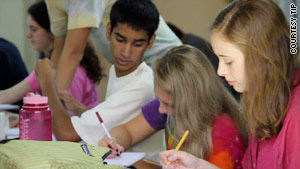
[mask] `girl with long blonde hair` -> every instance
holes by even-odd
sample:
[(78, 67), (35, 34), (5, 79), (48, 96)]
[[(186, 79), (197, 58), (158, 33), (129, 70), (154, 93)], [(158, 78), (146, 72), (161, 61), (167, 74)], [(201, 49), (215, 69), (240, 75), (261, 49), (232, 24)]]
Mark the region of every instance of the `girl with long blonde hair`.
[[(181, 148), (183, 150), (193, 154), (198, 157), (206, 159), (215, 164), (223, 168), (239, 168), (244, 150), (243, 134), (246, 134), (242, 124), (243, 120), (241, 116), (239, 105), (223, 85), (210, 62), (204, 54), (196, 48), (189, 46), (180, 46), (172, 49), (164, 56), (156, 61), (153, 67), (154, 73), (154, 87), (157, 98), (142, 108), (142, 114), (124, 125), (115, 128), (111, 130), (111, 134), (118, 140), (118, 143), (126, 148), (140, 141), (159, 130), (166, 128), (166, 142), (169, 149), (175, 148), (185, 131), (189, 129), (190, 133)], [(100, 145), (105, 146), (124, 151), (123, 147), (114, 144), (110, 139), (106, 137), (100, 141)]]

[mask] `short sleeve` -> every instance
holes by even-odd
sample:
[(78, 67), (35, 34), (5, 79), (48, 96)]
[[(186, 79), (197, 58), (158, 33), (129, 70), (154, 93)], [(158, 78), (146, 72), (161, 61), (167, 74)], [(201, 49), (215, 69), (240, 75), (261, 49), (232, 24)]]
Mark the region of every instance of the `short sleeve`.
[(36, 78), (36, 76), (35, 71), (32, 71), (25, 79), (25, 81), (31, 88), (32, 89), (36, 92), (41, 93), (41, 89), (39, 84)]
[(68, 30), (70, 29), (74, 29), (90, 27), (94, 27), (98, 28), (102, 19), (104, 11), (105, 11), (106, 4), (104, 0), (86, 0), (84, 1), (80, 0), (76, 0), (71, 2), (70, 1), (68, 8)]
[(65, 36), (67, 32), (68, 15), (66, 11), (64, 11), (63, 6), (63, 2), (65, 1), (59, 0), (45, 0), (47, 7), (48, 12), (51, 25), (51, 32), (56, 36)]
[(46, 0), (47, 7), (50, 20), (51, 24), (51, 29), (52, 33), (56, 36), (66, 36), (67, 30), (74, 29), (94, 27), (98, 27), (100, 24), (106, 5), (106, 0), (74, 0), (70, 1), (60, 0)]
[(157, 130), (159, 130), (165, 128), (166, 118), (167, 120), (167, 115), (165, 114), (161, 114), (159, 111), (159, 101), (158, 99), (154, 99), (142, 107), (142, 112), (146, 120), (151, 126), (153, 128)]

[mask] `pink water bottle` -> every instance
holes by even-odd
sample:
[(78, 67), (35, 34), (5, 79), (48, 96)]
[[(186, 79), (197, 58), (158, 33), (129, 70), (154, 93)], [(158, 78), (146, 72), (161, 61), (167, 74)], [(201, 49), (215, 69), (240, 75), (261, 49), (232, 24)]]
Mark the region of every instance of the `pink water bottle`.
[(52, 112), (48, 106), (48, 99), (47, 97), (32, 93), (28, 93), (23, 99), (24, 104), (20, 110), (19, 114), (20, 114), (19, 122), (20, 134), (20, 139), (25, 140), (33, 140), (48, 141), (52, 141)]

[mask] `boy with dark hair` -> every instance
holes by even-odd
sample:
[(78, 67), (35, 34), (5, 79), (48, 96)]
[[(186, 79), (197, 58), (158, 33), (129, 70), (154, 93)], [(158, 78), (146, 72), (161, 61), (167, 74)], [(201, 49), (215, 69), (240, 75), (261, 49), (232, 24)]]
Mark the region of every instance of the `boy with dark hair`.
[[(113, 6), (111, 12), (111, 21), (107, 25), (107, 30), (106, 34), (107, 38), (110, 42), (111, 50), (114, 60), (114, 64), (110, 70), (106, 99), (97, 106), (89, 110), (84, 106), (75, 101), (69, 93), (65, 91), (60, 93), (60, 99), (55, 90), (55, 74), (51, 67), (50, 60), (44, 59), (37, 62), (36, 73), (44, 95), (49, 96), (49, 103), (53, 111), (53, 132), (58, 140), (78, 141), (82, 140), (90, 144), (97, 145), (98, 141), (105, 135), (105, 133), (96, 116), (96, 112), (99, 112), (109, 131), (113, 127), (117, 126), (126, 122), (138, 115), (142, 106), (154, 98), (153, 85), (153, 74), (152, 70), (143, 60), (143, 55), (145, 51), (150, 49), (155, 39), (154, 33), (157, 28), (159, 21), (159, 14), (154, 4), (149, 0), (119, 0)], [(80, 116), (73, 116), (70, 118), (65, 112), (72, 111)], [(60, 100), (61, 98), (64, 102), (65, 108)]]
[[(79, 64), (89, 36), (91, 35), (93, 42), (100, 52), (109, 62), (113, 63), (113, 57), (110, 51), (110, 44), (106, 37), (106, 26), (109, 20), (109, 16), (112, 6), (117, 0), (45, 0), (47, 6), (51, 24), (51, 31), (54, 35), (54, 48), (52, 54), (51, 60), (57, 68), (57, 83), (58, 89), (65, 90), (69, 88), (73, 78), (75, 71)], [(182, 44), (173, 32), (168, 27), (162, 17), (159, 17), (159, 25), (156, 32), (157, 37), (151, 50), (144, 53), (143, 57), (149, 66), (152, 62), (156, 58), (163, 55), (165, 53), (171, 48)], [(132, 15), (129, 12), (128, 15)], [(132, 11), (133, 15), (134, 11)]]

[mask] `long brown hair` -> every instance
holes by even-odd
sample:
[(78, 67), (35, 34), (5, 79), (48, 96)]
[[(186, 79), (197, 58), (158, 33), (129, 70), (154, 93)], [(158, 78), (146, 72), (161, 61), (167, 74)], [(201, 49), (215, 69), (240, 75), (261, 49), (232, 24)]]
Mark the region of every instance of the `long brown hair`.
[(229, 92), (225, 88), (217, 75), (215, 70), (205, 55), (199, 50), (191, 46), (183, 45), (172, 49), (163, 57), (157, 60), (154, 65), (154, 75), (155, 83), (162, 89), (172, 96), (174, 104), (175, 135), (174, 133), (175, 146), (182, 136), (187, 129), (190, 133), (183, 145), (181, 149), (202, 158), (206, 158), (210, 155), (212, 148), (212, 137), (213, 119), (223, 113), (228, 114), (236, 123), (239, 130), (244, 133), (242, 116), (240, 116), (238, 104)]
[(97, 54), (96, 53), (93, 47), (91, 42), (88, 42), (84, 51), (82, 60), (81, 60), (80, 64), (86, 71), (87, 76), (95, 83), (99, 83), (103, 75), (102, 74), (102, 69), (100, 65), (100, 61)]
[(245, 57), (246, 91), (242, 96), (241, 102), (243, 106), (243, 110), (248, 120), (251, 133), (258, 139), (268, 139), (279, 133), (283, 119), (285, 118), (286, 112), (290, 98), (293, 73), (295, 70), (297, 56), (290, 53), (289, 28), (288, 24), (281, 10), (275, 3), (270, 0), (241, 0), (234, 1), (225, 8), (217, 17), (212, 27), (212, 31), (220, 32), (230, 42), (236, 45), (243, 53)]

